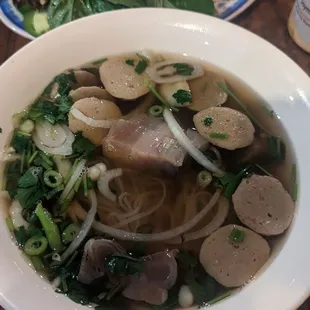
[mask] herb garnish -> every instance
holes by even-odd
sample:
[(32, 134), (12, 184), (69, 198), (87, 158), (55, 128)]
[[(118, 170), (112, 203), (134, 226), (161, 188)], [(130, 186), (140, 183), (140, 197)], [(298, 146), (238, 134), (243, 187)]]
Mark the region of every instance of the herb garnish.
[(99, 59), (92, 62), (93, 65), (96, 65), (101, 64), (107, 61), (109, 59), (107, 58), (101, 58), (103, 59)]
[(183, 105), (187, 103), (191, 103), (192, 101), (192, 96), (191, 91), (183, 90), (184, 89), (179, 89), (177, 92), (172, 95), (172, 96), (176, 101), (178, 104)]
[(228, 134), (227, 133), (211, 132), (209, 135), (210, 138), (221, 139), (226, 139), (228, 138)]
[(72, 145), (73, 151), (74, 154), (78, 154), (79, 156), (83, 156), (87, 157), (89, 156), (95, 151), (96, 147), (91, 141), (83, 136), (82, 132), (77, 132), (75, 138), (75, 139)]
[(142, 60), (139, 61), (135, 69), (135, 72), (140, 75), (145, 71), (148, 65), (148, 62), (142, 59)]
[(27, 134), (21, 131), (15, 131), (15, 132), (11, 141), (11, 146), (15, 149), (16, 153), (21, 154), (22, 154), (26, 151), (31, 147), (32, 143), (31, 135), (29, 134)]
[(298, 197), (298, 192), (297, 175), (297, 169), (296, 164), (294, 164), (292, 165), (291, 176), (291, 181), (290, 179), (291, 185), (291, 196), (294, 202), (295, 201), (296, 201)]
[(209, 116), (207, 116), (203, 121), (204, 125), (208, 127), (212, 125), (213, 121), (213, 118)]
[(175, 63), (172, 67), (176, 69), (177, 74), (184, 76), (190, 76), (194, 70), (194, 69), (191, 65), (184, 63)]
[(232, 230), (230, 235), (229, 238), (232, 242), (239, 243), (243, 242), (245, 237), (245, 235), (244, 231), (240, 230), (236, 228), (232, 228), (234, 229)]
[(127, 59), (125, 62), (126, 64), (130, 66), (134, 66), (134, 60), (132, 59)]

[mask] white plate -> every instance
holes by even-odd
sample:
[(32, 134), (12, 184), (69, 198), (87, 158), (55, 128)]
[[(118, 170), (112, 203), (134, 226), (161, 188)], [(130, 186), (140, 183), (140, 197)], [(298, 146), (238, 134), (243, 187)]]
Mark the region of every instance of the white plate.
[[(23, 23), (22, 25), (23, 18), (22, 16), (15, 7), (12, 2), (12, 0), (0, 0), (0, 20), (10, 29), (14, 32), (26, 38), (31, 40), (35, 39), (34, 37), (24, 30)], [(253, 4), (256, 0), (214, 0), (216, 8), (219, 14), (220, 18), (230, 21), (246, 10), (249, 6)]]
[[(236, 75), (263, 98), (280, 117), (297, 155), (299, 194), (298, 211), (286, 238), (285, 246), (273, 252), (274, 259), (258, 279), (244, 288), (240, 293), (215, 305), (212, 310), (289, 310), (296, 309), (308, 295), (310, 288), (310, 247), (308, 246), (310, 233), (310, 196), (309, 192), (310, 158), (309, 138), (310, 126), (310, 81), (307, 75), (289, 58), (273, 46), (257, 36), (239, 27), (208, 16), (178, 10), (158, 9), (139, 9), (116, 11), (93, 16), (74, 22), (50, 32), (27, 45), (6, 62), (0, 69), (0, 92), (1, 96), (0, 121), (3, 132), (0, 136), (0, 149), (2, 149), (11, 129), (10, 116), (30, 104), (56, 74), (64, 70), (107, 55), (138, 50), (144, 48), (175, 53), (181, 53), (205, 60)], [(65, 297), (54, 293), (51, 287), (31, 269), (9, 237), (4, 221), (5, 213), (3, 206), (0, 210), (0, 292), (5, 310), (80, 310), (85, 308), (75, 304)]]

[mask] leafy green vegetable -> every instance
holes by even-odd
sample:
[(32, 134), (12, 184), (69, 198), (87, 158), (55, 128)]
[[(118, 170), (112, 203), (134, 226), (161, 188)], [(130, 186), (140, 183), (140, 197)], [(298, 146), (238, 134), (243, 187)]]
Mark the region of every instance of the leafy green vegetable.
[(238, 228), (233, 228), (229, 237), (229, 238), (232, 242), (239, 243), (243, 242), (244, 238), (245, 238), (245, 234), (244, 231), (237, 229)]
[(11, 146), (15, 149), (16, 153), (22, 154), (30, 148), (31, 148), (32, 142), (31, 136), (30, 134), (26, 134), (20, 131), (15, 131), (15, 132), (11, 141)]
[(134, 66), (134, 60), (133, 59), (129, 59), (125, 61), (126, 64), (130, 66)]
[(75, 139), (72, 145), (73, 151), (76, 154), (87, 157), (89, 156), (95, 151), (96, 147), (89, 139), (85, 138), (82, 134), (82, 132), (77, 132)]
[(15, 229), (15, 236), (17, 243), (19, 246), (20, 247), (24, 247), (24, 246), (28, 239), (28, 235), (26, 230), (24, 226), (19, 227), (16, 231)]
[(190, 76), (194, 70), (194, 68), (192, 66), (185, 63), (176, 63), (172, 66), (176, 69), (176, 72), (180, 75), (186, 76)]
[(192, 101), (192, 96), (191, 91), (187, 91), (182, 89), (180, 89), (175, 93), (174, 93), (172, 97), (176, 100), (177, 103), (182, 105), (187, 103), (191, 103)]

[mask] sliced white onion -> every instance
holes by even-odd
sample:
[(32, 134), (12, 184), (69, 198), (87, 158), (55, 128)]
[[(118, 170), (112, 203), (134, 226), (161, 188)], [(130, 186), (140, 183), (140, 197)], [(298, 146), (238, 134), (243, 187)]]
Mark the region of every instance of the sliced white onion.
[(200, 150), (196, 148), (186, 135), (174, 117), (172, 113), (169, 109), (165, 108), (164, 111), (163, 116), (169, 128), (178, 142), (196, 161), (205, 168), (210, 171), (217, 174), (218, 175), (224, 175), (224, 172), (213, 164)]
[(36, 124), (36, 133), (38, 138), (40, 139), (41, 143), (48, 147), (52, 147), (53, 148), (61, 146), (65, 141), (66, 139), (66, 135), (64, 130), (63, 127), (58, 124), (54, 125), (46, 121), (41, 123)]
[(22, 207), (19, 202), (18, 200), (14, 200), (11, 205), (9, 209), (9, 213), (10, 215), (15, 229), (17, 229), (22, 226), (23, 226), (27, 229), (29, 225), (27, 221), (23, 218), (22, 213)]
[(66, 250), (61, 256), (61, 262), (63, 262), (72, 255), (81, 244), (86, 237), (92, 226), (95, 219), (95, 216), (97, 212), (97, 198), (95, 193), (92, 189), (88, 192), (88, 196), (90, 200), (91, 204), (90, 210), (88, 212), (84, 222), (83, 223), (76, 237), (70, 245)]
[(112, 127), (115, 123), (118, 120), (96, 120), (90, 117), (88, 117), (80, 111), (74, 107), (73, 106), (70, 110), (70, 112), (75, 118), (92, 127), (99, 128), (104, 128), (108, 129)]
[[(160, 62), (148, 67), (146, 71), (151, 80), (158, 84), (171, 83), (183, 81), (191, 80), (204, 75), (204, 71), (203, 67), (199, 64), (190, 61), (184, 60), (168, 60), (166, 61)], [(188, 65), (193, 68), (191, 75), (182, 75), (178, 74), (176, 69), (172, 66), (180, 63)]]
[[(75, 137), (68, 127), (64, 125), (60, 125), (63, 131), (62, 131), (65, 138), (64, 142), (61, 144), (55, 147), (49, 145), (54, 145), (54, 142), (52, 138), (48, 139), (48, 137), (45, 137), (43, 142), (38, 135), (37, 124), (34, 132), (32, 136), (33, 140), (38, 148), (43, 151), (49, 154), (56, 155), (65, 155), (63, 156), (71, 155), (73, 152), (72, 147)], [(42, 136), (41, 133), (40, 136)], [(40, 128), (39, 126), (38, 129)], [(60, 141), (62, 140), (57, 140)]]
[[(138, 242), (155, 242), (169, 240), (181, 235), (188, 231), (197, 225), (215, 205), (220, 197), (222, 191), (217, 190), (214, 194), (211, 199), (205, 207), (194, 217), (189, 221), (182, 225), (173, 229), (159, 233), (149, 234), (145, 234), (128, 232), (123, 230), (114, 228), (106, 225), (98, 221), (93, 221), (93, 227), (96, 231), (100, 233), (109, 235), (119, 240), (124, 240)], [(85, 210), (79, 205), (75, 203), (74, 210), (70, 210), (70, 214), (73, 214), (81, 220), (83, 220), (88, 216)]]
[(102, 174), (97, 183), (98, 188), (102, 195), (108, 199), (114, 202), (115, 202), (117, 197), (116, 196), (114, 193), (112, 193), (109, 187), (109, 182), (113, 179), (122, 175), (122, 169), (118, 168), (116, 169), (108, 170)]
[(60, 196), (60, 203), (64, 201), (73, 188), (78, 179), (81, 175), (83, 171), (84, 167), (85, 169), (86, 160), (82, 159), (77, 165), (73, 173), (63, 191), (61, 195)]

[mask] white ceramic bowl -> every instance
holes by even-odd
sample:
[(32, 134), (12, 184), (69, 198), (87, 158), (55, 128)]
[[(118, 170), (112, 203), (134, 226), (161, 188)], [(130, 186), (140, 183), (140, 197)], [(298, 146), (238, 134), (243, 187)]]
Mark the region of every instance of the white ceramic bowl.
[[(310, 249), (309, 245), (310, 227), (310, 194), (309, 190), (310, 162), (309, 134), (310, 130), (310, 81), (306, 74), (292, 61), (276, 48), (253, 34), (226, 22), (198, 14), (181, 11), (154, 9), (139, 9), (110, 12), (94, 16), (71, 23), (47, 34), (23, 48), (4, 64), (0, 69), (0, 89), (1, 99), (0, 122), (3, 132), (0, 137), (0, 148), (3, 147), (11, 128), (11, 115), (26, 106), (35, 98), (54, 76), (64, 70), (107, 55), (139, 50), (143, 48), (184, 54), (203, 59), (238, 76), (263, 98), (276, 111), (289, 134), (292, 145), (297, 155), (297, 163), (299, 170), (299, 201), (295, 219), (284, 246), (275, 256), (274, 260), (256, 281), (247, 286), (236, 295), (214, 306), (213, 310), (277, 310), (296, 309), (307, 296), (310, 291)], [(31, 269), (9, 237), (4, 221), (4, 212), (2, 207), (0, 217), (0, 284), (1, 302), (6, 309), (30, 310), (83, 309), (83, 307), (75, 304), (65, 297), (54, 293), (51, 287)]]

